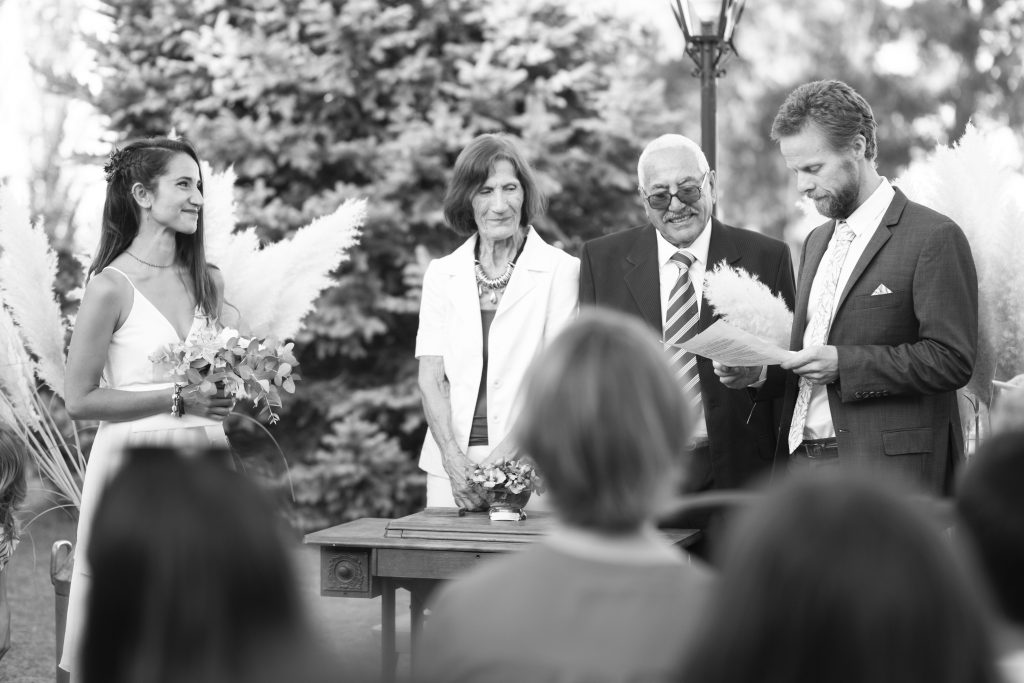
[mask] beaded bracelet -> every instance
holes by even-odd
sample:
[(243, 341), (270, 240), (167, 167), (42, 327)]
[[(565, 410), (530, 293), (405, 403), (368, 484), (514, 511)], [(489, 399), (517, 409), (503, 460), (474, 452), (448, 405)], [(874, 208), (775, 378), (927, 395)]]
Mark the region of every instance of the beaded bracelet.
[(182, 390), (185, 385), (177, 383), (174, 385), (171, 402), (171, 414), (176, 417), (181, 418), (184, 414), (184, 407), (181, 394)]

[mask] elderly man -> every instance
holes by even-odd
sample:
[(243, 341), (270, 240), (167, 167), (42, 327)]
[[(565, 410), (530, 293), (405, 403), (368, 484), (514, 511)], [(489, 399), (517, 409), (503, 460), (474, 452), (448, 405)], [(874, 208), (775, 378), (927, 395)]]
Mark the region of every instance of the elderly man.
[(783, 297), (792, 309), (794, 297), (793, 270), (788, 248), (782, 242), (748, 230), (727, 226), (712, 216), (718, 180), (698, 145), (682, 135), (664, 135), (651, 142), (642, 152), (638, 165), (639, 192), (649, 223), (586, 242), (581, 253), (580, 303), (612, 308), (642, 318), (668, 346), (679, 380), (691, 399), (695, 416), (691, 487), (696, 490), (739, 487), (770, 468), (777, 439), (777, 398), (781, 397), (782, 373), (776, 368), (758, 373), (749, 392), (728, 391), (717, 377), (711, 361), (682, 351), (673, 344), (707, 328), (717, 317), (702, 296), (705, 271), (721, 263), (747, 270)]
[[(847, 84), (837, 81), (817, 81), (800, 86), (785, 99), (771, 128), (788, 168), (794, 172), (798, 191), (813, 200), (818, 211), (830, 220), (810, 233), (804, 245), (791, 341), (795, 355), (780, 366), (789, 372), (784, 401), (780, 456), (789, 458), (790, 468), (814, 467), (871, 469), (904, 479), (934, 493), (948, 493), (955, 462), (963, 458), (964, 447), (955, 392), (971, 378), (976, 354), (978, 325), (977, 277), (970, 247), (961, 229), (950, 219), (910, 200), (876, 171), (876, 124), (870, 105)], [(731, 376), (724, 379), (730, 386), (742, 386), (749, 378)]]

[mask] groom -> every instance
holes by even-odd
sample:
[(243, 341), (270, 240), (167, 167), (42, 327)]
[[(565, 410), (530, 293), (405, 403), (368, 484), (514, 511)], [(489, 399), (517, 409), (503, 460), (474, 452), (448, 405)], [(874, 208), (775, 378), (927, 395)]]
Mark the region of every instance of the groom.
[[(752, 231), (727, 226), (712, 216), (718, 179), (697, 143), (680, 135), (663, 135), (647, 145), (638, 162), (639, 192), (649, 223), (586, 242), (581, 252), (580, 303), (612, 308), (642, 318), (661, 339), (671, 339), (680, 323), (686, 336), (704, 330), (718, 318), (702, 296), (704, 273), (722, 263), (748, 271), (760, 279), (792, 309), (794, 298), (793, 270), (788, 247), (780, 241)], [(781, 374), (776, 367), (755, 379), (754, 389), (744, 392), (730, 391), (720, 383), (709, 358), (678, 358), (677, 376), (694, 404), (695, 426), (688, 490), (738, 488), (771, 468), (777, 437), (777, 400), (781, 394)]]
[[(870, 105), (847, 84), (837, 81), (817, 81), (800, 86), (785, 99), (771, 129), (788, 167), (795, 173), (797, 189), (813, 200), (819, 213), (831, 219), (811, 232), (804, 245), (791, 341), (795, 355), (781, 366), (792, 373), (787, 377), (779, 455), (793, 469), (866, 469), (911, 482), (936, 495), (949, 492), (955, 465), (965, 454), (955, 391), (971, 378), (977, 349), (978, 321), (977, 277), (969, 244), (960, 228), (950, 219), (912, 201), (876, 172), (876, 124)], [(743, 386), (741, 379), (731, 377), (724, 380), (732, 386)]]

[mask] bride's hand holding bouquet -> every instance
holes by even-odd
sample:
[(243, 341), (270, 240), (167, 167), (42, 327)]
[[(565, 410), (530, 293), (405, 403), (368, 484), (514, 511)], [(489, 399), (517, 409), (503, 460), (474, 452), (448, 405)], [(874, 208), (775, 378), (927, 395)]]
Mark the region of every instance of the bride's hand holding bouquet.
[(178, 402), (177, 411), (172, 405), (172, 412), (186, 414), (193, 408), (198, 412), (223, 419), (237, 399), (251, 399), (255, 408), (262, 403), (272, 425), (280, 419), (275, 409), (282, 406), (281, 391), (294, 394), (298, 363), (294, 356), (292, 343), (281, 343), (271, 338), (245, 337), (232, 328), (208, 326), (197, 334), (182, 342), (168, 345), (149, 357), (159, 369), (166, 372), (177, 384), (172, 402)]

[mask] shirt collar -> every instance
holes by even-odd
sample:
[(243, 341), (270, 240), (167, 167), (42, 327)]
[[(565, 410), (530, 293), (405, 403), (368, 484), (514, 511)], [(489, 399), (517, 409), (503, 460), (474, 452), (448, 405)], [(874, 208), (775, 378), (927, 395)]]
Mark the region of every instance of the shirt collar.
[(888, 180), (883, 177), (877, 188), (873, 192), (846, 220), (847, 224), (852, 228), (855, 234), (859, 237), (866, 232), (872, 232), (879, 224), (883, 215), (895, 196), (895, 192)]
[[(706, 265), (710, 241), (711, 229), (711, 219), (709, 218), (703, 230), (690, 246), (683, 248), (694, 256), (697, 261)], [(660, 268), (664, 266), (671, 260), (671, 258), (680, 248), (673, 245), (655, 228), (655, 232), (658, 250), (658, 260)]]

